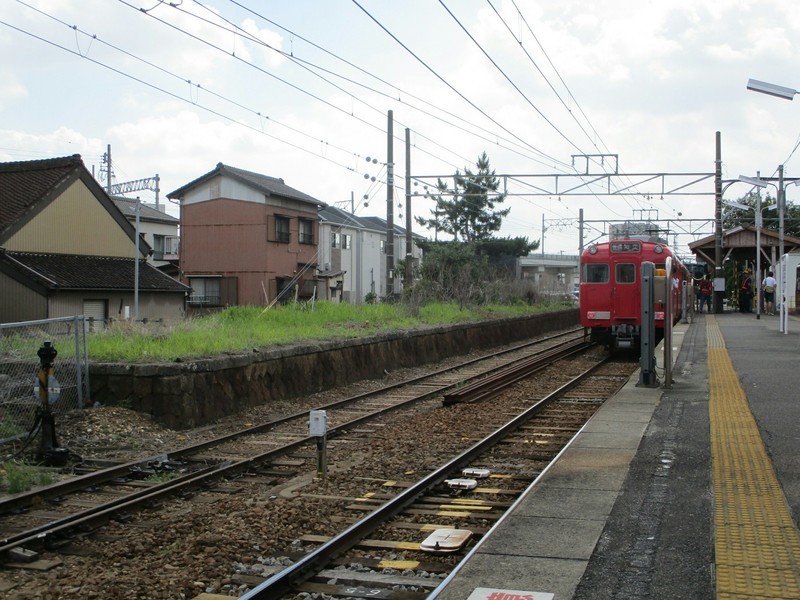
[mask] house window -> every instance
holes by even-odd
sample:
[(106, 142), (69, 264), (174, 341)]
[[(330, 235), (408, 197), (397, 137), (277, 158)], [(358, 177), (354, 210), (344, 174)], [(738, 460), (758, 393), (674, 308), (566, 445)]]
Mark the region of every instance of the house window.
[(163, 260), (165, 251), (165, 236), (163, 235), (154, 234), (153, 251), (153, 258), (157, 260)]
[(384, 254), (386, 253), (386, 240), (380, 240), (380, 252)]
[(289, 230), (290, 220), (288, 217), (280, 216), (275, 215), (275, 227), (276, 241), (282, 243), (289, 243), (290, 239), (290, 234)]
[(313, 226), (313, 222), (307, 219), (299, 219), (299, 243), (304, 244), (314, 244)]
[(179, 255), (179, 242), (180, 238), (176, 236), (165, 236), (165, 246), (164, 251), (166, 255)]
[(350, 249), (351, 245), (351, 235), (346, 234), (334, 233), (332, 236), (332, 247), (342, 249)]
[(189, 304), (200, 306), (221, 306), (220, 277), (190, 277), (189, 281), (192, 291), (189, 300)]

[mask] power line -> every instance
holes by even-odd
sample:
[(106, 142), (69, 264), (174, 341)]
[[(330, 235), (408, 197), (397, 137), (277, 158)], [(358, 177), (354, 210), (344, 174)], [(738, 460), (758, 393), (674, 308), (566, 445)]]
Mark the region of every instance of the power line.
[(351, 1), (360, 9), (388, 35), (440, 81), (467, 103), (487, 119), (518, 140), (535, 152), (548, 160), (567, 166), (569, 166), (538, 149), (504, 126), (478, 106), (452, 85), (401, 41), (371, 14), (356, 1), (356, 0)]
[[(302, 62), (312, 68), (316, 68), (398, 102), (446, 124), (515, 153), (530, 160), (540, 162), (538, 158), (523, 154), (515, 148), (503, 146), (497, 140), (517, 146), (517, 143), (493, 132), (452, 112), (421, 98), (340, 56), (272, 20), (235, 0), (230, 0), (230, 2), (253, 15), (278, 28), (352, 68), (385, 85), (411, 98), (442, 113), (469, 125), (470, 129), (444, 119), (405, 101), (399, 96), (395, 97), (351, 79), (282, 51), (276, 50), (291, 60)], [(495, 141), (479, 135), (472, 130), (476, 129), (495, 136)], [(431, 139), (424, 136), (417, 131), (417, 135), (434, 143)], [(396, 121), (401, 127), (405, 126), (400, 121)], [(551, 161), (558, 162), (553, 157), (549, 157)], [(453, 154), (453, 149), (445, 149)], [(194, 0), (198, 5), (200, 0)], [(466, 160), (463, 156), (459, 158)]]
[(445, 4), (443, 0), (439, 0), (439, 2), (445, 10), (459, 26), (462, 30), (484, 55), (509, 83), (536, 112), (567, 142), (580, 153), (585, 153), (571, 140), (554, 124), (542, 112), (522, 91), (500, 67), (476, 39), (471, 34), (460, 21)]
[(71, 54), (78, 56), (96, 65), (169, 96), (182, 102), (189, 103), (196, 107), (220, 118), (271, 138), (304, 152), (311, 154), (350, 171), (355, 169), (323, 155), (314, 152), (292, 142), (288, 141), (247, 124), (218, 111), (182, 97), (159, 86), (104, 63), (84, 55), (79, 52), (66, 47), (4, 21), (0, 20), (0, 23), (18, 32)]

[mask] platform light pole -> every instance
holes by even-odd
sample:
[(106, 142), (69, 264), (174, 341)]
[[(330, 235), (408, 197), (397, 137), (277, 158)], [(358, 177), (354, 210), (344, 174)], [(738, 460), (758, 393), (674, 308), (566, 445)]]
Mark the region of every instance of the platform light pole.
[[(792, 101), (798, 91), (794, 89), (754, 79), (748, 79), (747, 89), (753, 91)], [(783, 261), (784, 251), (784, 226), (785, 196), (783, 172), (783, 165), (779, 165), (779, 172), (778, 196), (777, 200), (779, 215), (779, 261)], [(779, 291), (781, 300), (780, 307), (780, 313), (781, 323), (780, 330), (784, 331), (784, 322), (785, 316), (789, 313), (784, 310), (785, 296), (783, 282), (782, 278), (778, 278), (780, 282)]]
[(761, 284), (762, 280), (761, 271), (761, 230), (763, 223), (761, 209), (761, 199), (760, 190), (767, 186), (768, 183), (758, 178), (752, 178), (740, 175), (739, 180), (750, 184), (758, 188), (757, 201), (755, 212), (756, 236), (756, 320), (760, 319), (760, 310), (761, 304), (760, 300), (761, 294)]
[(798, 94), (798, 91), (787, 87), (777, 85), (770, 83), (752, 79), (748, 79), (747, 88), (749, 90), (789, 100), (793, 100), (794, 95)]

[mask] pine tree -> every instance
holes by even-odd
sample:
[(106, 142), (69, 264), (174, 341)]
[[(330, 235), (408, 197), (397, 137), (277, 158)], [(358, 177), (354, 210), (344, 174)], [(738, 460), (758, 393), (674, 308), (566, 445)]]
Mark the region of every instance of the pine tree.
[(458, 169), (454, 176), (454, 190), (448, 190), (447, 183), (439, 178), (436, 185), (438, 193), (434, 197), (436, 203), (432, 219), (416, 218), (417, 224), (453, 235), (454, 240), (469, 242), (490, 239), (501, 227), (503, 218), (510, 212), (510, 208), (495, 210), (495, 207), (503, 203), (506, 197), (504, 193), (498, 193), (500, 182), (491, 168), (487, 154), (483, 152), (476, 163), (477, 171), (475, 174), (466, 166), (463, 175)]

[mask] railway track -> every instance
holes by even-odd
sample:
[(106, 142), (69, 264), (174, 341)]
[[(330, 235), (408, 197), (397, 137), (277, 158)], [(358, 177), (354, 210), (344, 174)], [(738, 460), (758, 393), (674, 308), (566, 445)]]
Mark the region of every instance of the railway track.
[[(277, 486), (307, 469), (316, 457), (306, 451), (317, 441), (308, 436), (308, 411), (303, 411), (283, 418), (253, 426), (204, 442), (140, 460), (86, 472), (43, 489), (0, 499), (0, 559), (10, 562), (34, 559), (40, 549), (54, 550), (69, 543), (76, 536), (85, 535), (109, 519), (125, 520), (130, 513), (141, 509), (157, 507), (169, 496), (188, 498), (201, 491), (222, 486), (239, 478), (258, 475)], [(469, 383), (493, 377), (500, 372), (537, 362), (540, 369), (543, 362), (586, 348), (578, 329), (529, 343), (469, 361), (457, 368), (444, 369), (378, 390), (357, 395), (318, 407), (326, 412), (331, 426), (327, 435), (331, 438), (359, 435), (359, 427), (385, 417), (388, 413), (421, 404), (450, 390), (469, 387)]]
[[(518, 413), (494, 429), (495, 422), (484, 422), (479, 429), (492, 429), (472, 445), (416, 481), (380, 481), (383, 492), (368, 491), (344, 504), (345, 513), (337, 519), (350, 525), (335, 536), (305, 535), (298, 538), (301, 543), (318, 546), (301, 557), (293, 557), (289, 567), (274, 566), (272, 576), (257, 584), (260, 577), (240, 577), (240, 581), (255, 587), (241, 597), (248, 599), (302, 598), (302, 594), (322, 594), (322, 598), (380, 598), (390, 600), (424, 600), (468, 550), (503, 514), (538, 475), (562, 450), (599, 406), (625, 383), (632, 369), (607, 366), (603, 360), (566, 379), (556, 390), (541, 398), (531, 399), (523, 389), (515, 393), (492, 390), (499, 384), (497, 378), (487, 378), (483, 385), (497, 393), (483, 395), (483, 399), (506, 395), (511, 397), (494, 405), (506, 415)], [(369, 514), (360, 518), (351, 515), (365, 512)]]

